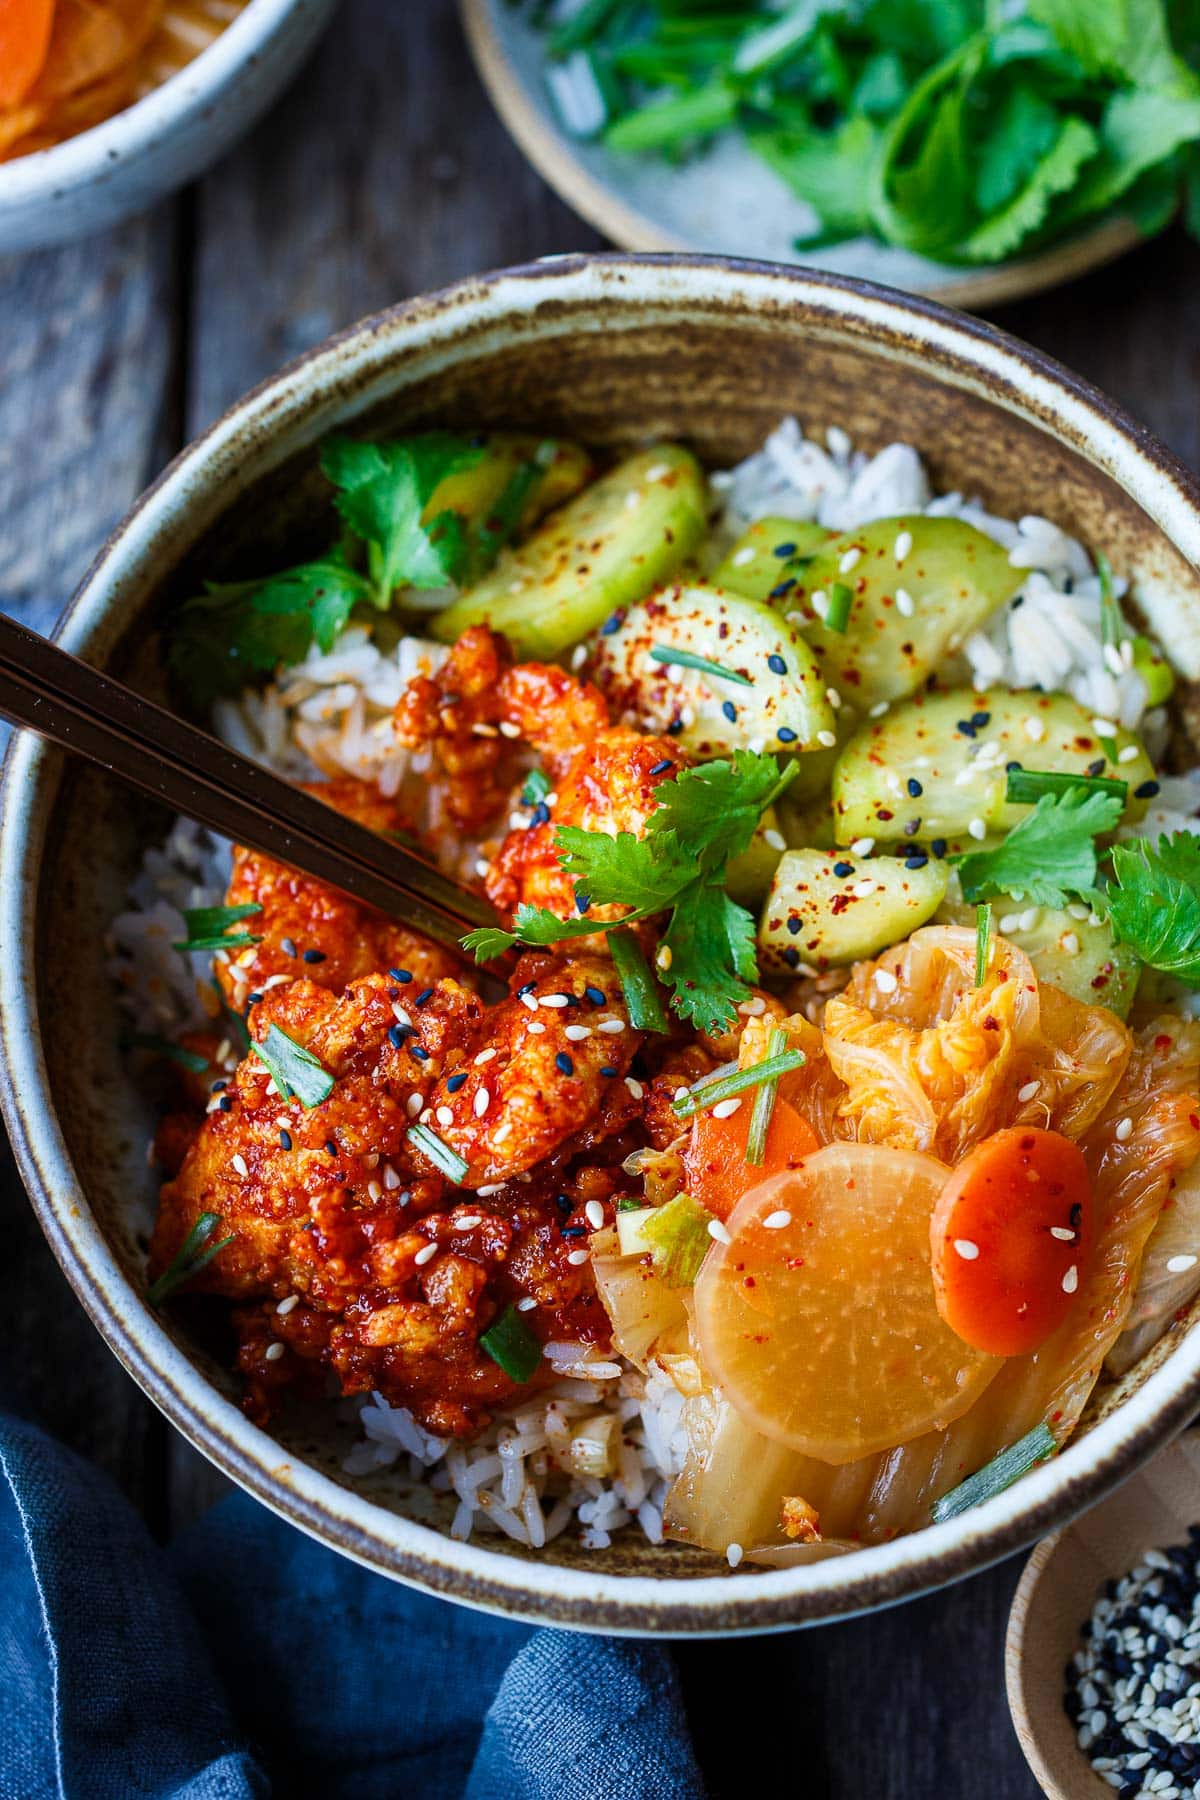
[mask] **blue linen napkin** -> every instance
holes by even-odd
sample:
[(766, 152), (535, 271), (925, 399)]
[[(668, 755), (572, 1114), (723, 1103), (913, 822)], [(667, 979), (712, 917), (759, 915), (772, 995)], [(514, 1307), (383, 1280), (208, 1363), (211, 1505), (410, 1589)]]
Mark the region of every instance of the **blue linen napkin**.
[(704, 1784), (693, 1754), (674, 1665), (659, 1646), (520, 1626), (427, 1598), (362, 1569), (313, 1542), (240, 1493), (219, 1504), (164, 1552), (109, 1480), (27, 1422), (0, 1414), (0, 1766), (0, 1800), (277, 1800), (291, 1795), (349, 1800), (702, 1800)]

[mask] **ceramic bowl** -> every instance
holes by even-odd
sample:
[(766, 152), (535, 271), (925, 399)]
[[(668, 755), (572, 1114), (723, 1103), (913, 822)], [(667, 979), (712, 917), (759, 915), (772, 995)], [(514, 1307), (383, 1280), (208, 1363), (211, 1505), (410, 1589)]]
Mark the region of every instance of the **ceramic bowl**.
[[(201, 580), (296, 553), (324, 504), (314, 447), (335, 426), (360, 431), (515, 424), (604, 444), (678, 434), (716, 466), (745, 455), (789, 411), (815, 431), (838, 423), (869, 449), (901, 436), (919, 446), (939, 487), (964, 487), (1004, 516), (1043, 511), (1127, 572), (1188, 675), (1200, 674), (1200, 489), (1169, 453), (1095, 391), (1025, 346), (937, 306), (834, 277), (713, 258), (567, 257), (479, 278), (373, 318), (306, 355), (246, 397), (173, 463), (105, 545), (61, 625), (63, 643), (154, 694), (162, 687), (158, 634), (168, 613)], [(968, 1574), (1059, 1525), (1113, 1487), (1183, 1423), (1200, 1401), (1200, 1338), (1183, 1323), (1118, 1387), (1107, 1389), (1063, 1454), (996, 1498), (955, 1520), (887, 1544), (789, 1571), (753, 1571), (679, 1546), (651, 1547), (627, 1532), (601, 1553), (562, 1538), (537, 1555), (499, 1539), (453, 1542), (388, 1473), (356, 1484), (340, 1473), (350, 1428), (328, 1409), (269, 1436), (242, 1416), (228, 1368), (174, 1316), (146, 1308), (144, 1248), (155, 1195), (145, 1156), (153, 1109), (131, 1080), (117, 1048), (119, 1017), (105, 973), (104, 935), (143, 847), (164, 832), (166, 817), (26, 736), (12, 745), (0, 795), (0, 1003), (4, 1113), (37, 1214), (71, 1282), (109, 1345), (174, 1424), (232, 1478), (303, 1529), (377, 1570), (463, 1602), (557, 1624), (618, 1633), (756, 1633), (875, 1608)]]
[(0, 164), (0, 253), (45, 246), (106, 228), (145, 208), (202, 172), (244, 133), (290, 81), (331, 16), (337, 0), (253, 0), (204, 52), (161, 86), (97, 126), (58, 145)]

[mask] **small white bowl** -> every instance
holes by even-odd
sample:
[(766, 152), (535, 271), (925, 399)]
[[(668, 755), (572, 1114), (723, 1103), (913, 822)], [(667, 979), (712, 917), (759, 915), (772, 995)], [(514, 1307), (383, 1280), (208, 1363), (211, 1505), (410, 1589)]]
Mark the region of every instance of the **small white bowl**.
[(250, 0), (250, 4), (195, 60), (150, 93), (97, 126), (55, 146), (0, 164), (0, 253), (45, 246), (106, 228), (149, 205), (203, 171), (242, 135), (289, 82), (332, 15), (337, 0)]

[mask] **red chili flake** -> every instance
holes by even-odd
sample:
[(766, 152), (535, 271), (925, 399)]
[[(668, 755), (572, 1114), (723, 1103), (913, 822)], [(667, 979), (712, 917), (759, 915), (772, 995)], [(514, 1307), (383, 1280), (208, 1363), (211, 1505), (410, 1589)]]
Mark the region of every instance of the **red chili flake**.
[(983, 1023), (983, 1028), (987, 1030), (998, 1031), (999, 1027), (998, 1021), (992, 1016), (988, 1014)]
[(1189, 1123), (1193, 1130), (1200, 1130), (1200, 1118), (1194, 1112), (1189, 1115)]
[(1161, 1033), (1154, 1038), (1154, 1048), (1161, 1053), (1169, 1051), (1173, 1046), (1173, 1039), (1169, 1034)]
[(879, 808), (876, 815), (880, 821), (888, 822), (892, 820), (894, 815), (891, 811)]

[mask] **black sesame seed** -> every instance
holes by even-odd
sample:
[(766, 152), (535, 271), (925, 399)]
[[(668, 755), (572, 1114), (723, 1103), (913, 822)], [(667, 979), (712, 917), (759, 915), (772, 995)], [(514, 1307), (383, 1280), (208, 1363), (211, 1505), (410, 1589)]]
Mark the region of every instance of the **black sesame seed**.
[(263, 995), (259, 992), (251, 992), (247, 998), (247, 1008), (261, 1002)]
[(574, 1209), (574, 1204), (570, 1196), (563, 1191), (555, 1195), (555, 1204), (564, 1215), (569, 1215)]
[(568, 1240), (580, 1238), (586, 1236), (586, 1227), (582, 1226), (562, 1226), (560, 1229), (562, 1237)]
[(790, 727), (783, 726), (779, 728), (776, 735), (779, 741), (783, 743), (791, 743), (797, 740), (797, 733)]
[(279, 1143), (281, 1148), (285, 1151), (291, 1151), (293, 1145), (290, 1133), (285, 1129), (280, 1129), (279, 1136)]
[(648, 772), (651, 777), (656, 777), (673, 769), (674, 765), (670, 759), (662, 759), (652, 766)]
[(219, 1109), (224, 1112), (228, 1112), (232, 1110), (233, 1102), (229, 1096), (225, 1095), (218, 1101)]
[(1008, 761), (1005, 766), (1007, 773), (1018, 772), (1022, 770), (1023, 766), (1019, 761)]
[(978, 729), (982, 729), (988, 725), (990, 721), (990, 712), (984, 711), (976, 711), (971, 718), (971, 724)]
[(398, 968), (391, 968), (387, 971), (391, 978), (402, 984), (406, 984), (411, 982), (413, 978), (411, 972)]
[(414, 1042), (409, 1044), (409, 1052), (415, 1059), (421, 1062), (428, 1062), (430, 1055), (428, 1050), (418, 1043)]
[(783, 675), (787, 673), (787, 665), (785, 659), (777, 653), (772, 653), (767, 657), (768, 668), (776, 674)]
[(917, 835), (920, 829), (921, 821), (919, 817), (905, 821), (903, 828), (904, 835), (909, 837)]
[(433, 997), (434, 989), (429, 987), (419, 993), (416, 998), (414, 1004), (418, 1007), (422, 1007)]
[(956, 723), (956, 730), (969, 738), (975, 738), (975, 728), (972, 720), (961, 720)]
[(618, 610), (611, 615), (600, 628), (600, 635), (611, 635), (620, 629), (624, 616), (622, 612)]
[(447, 1079), (446, 1084), (447, 1091), (451, 1093), (456, 1093), (463, 1087), (467, 1079), (467, 1072), (462, 1072), (451, 1076)]
[(796, 578), (788, 577), (771, 590), (768, 597), (773, 600), (786, 598), (791, 591), (796, 585)]
[(579, 914), (585, 914), (588, 910), (591, 904), (589, 894), (577, 890), (575, 898), (576, 909)]
[(560, 1052), (555, 1055), (555, 1065), (559, 1072), (566, 1076), (571, 1076), (574, 1072), (574, 1066), (572, 1058), (565, 1052)]
[(616, 1077), (620, 1071), (616, 1067), (609, 1065), (603, 1065), (600, 1070), (601, 1077), (611, 1078)]
[(736, 722), (737, 716), (737, 709), (733, 702), (727, 700), (722, 703), (721, 710), (726, 719), (732, 722)]
[(294, 940), (289, 937), (285, 937), (280, 940), (280, 947), (286, 956), (294, 959), (297, 955), (297, 948)]
[(414, 1035), (414, 1028), (397, 1023), (389, 1027), (387, 1036), (394, 1048), (401, 1048), (407, 1039)]
[(923, 788), (921, 782), (915, 778), (909, 778), (907, 781), (907, 791), (910, 797), (920, 797), (923, 793)]
[(227, 1079), (222, 1078), (212, 1083), (210, 1091), (214, 1093), (220, 1093), (224, 1091), (228, 1085)]
[(317, 949), (308, 949), (303, 952), (303, 960), (310, 965), (320, 964), (326, 960), (326, 953)]
[(944, 858), (947, 851), (947, 841), (943, 838), (936, 838), (931, 841), (930, 848), (934, 856), (939, 859)]
[(585, 997), (595, 1006), (605, 1005), (606, 997), (603, 991), (593, 986), (589, 985), (584, 988)]
[(1154, 779), (1143, 781), (1134, 791), (1135, 797), (1146, 799), (1156, 796), (1160, 791), (1160, 784)]
[(840, 861), (834, 864), (833, 873), (838, 877), (843, 879), (851, 875), (855, 872), (853, 864), (844, 861)]
[(793, 969), (798, 967), (801, 959), (799, 952), (794, 946), (786, 946), (782, 952), (782, 959)]
[(918, 852), (905, 859), (904, 865), (906, 869), (913, 871), (918, 870), (926, 866), (929, 858), (923, 853)]
[(802, 930), (802, 921), (797, 915), (791, 915), (786, 922), (786, 929), (790, 935), (796, 935)]
[(682, 719), (678, 717), (671, 720), (667, 725), (665, 729), (667, 735), (678, 735), (683, 731), (684, 727)]
[(327, 1154), (334, 1157), (338, 1155), (338, 1147), (334, 1140), (330, 1139), (325, 1142), (324, 1148)]
[(530, 818), (530, 828), (535, 828), (550, 822), (550, 811), (544, 802), (539, 802), (532, 811)]
[(789, 541), (773, 546), (772, 554), (782, 560), (788, 558), (796, 553), (797, 546), (795, 542)]
[(530, 981), (521, 986), (517, 991), (517, 997), (521, 998), (534, 992), (536, 988), (536, 981)]
[(1095, 760), (1087, 766), (1086, 774), (1090, 777), (1097, 777), (1102, 776), (1106, 765), (1106, 759), (1102, 757)]

